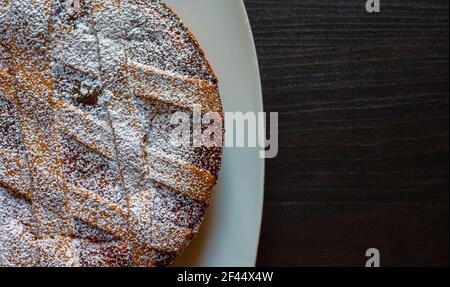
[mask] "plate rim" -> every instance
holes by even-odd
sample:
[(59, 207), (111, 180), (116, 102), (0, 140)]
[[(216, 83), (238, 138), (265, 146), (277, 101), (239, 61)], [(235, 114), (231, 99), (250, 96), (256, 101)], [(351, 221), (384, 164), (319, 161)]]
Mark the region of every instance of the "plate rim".
[[(251, 43), (251, 52), (253, 56), (252, 60), (254, 67), (252, 68), (256, 70), (256, 82), (258, 82), (258, 105), (260, 109), (258, 112), (264, 112), (264, 102), (262, 90), (262, 85), (259, 62), (257, 54), (256, 44), (254, 38), (253, 32), (250, 20), (249, 21), (248, 13), (243, 0), (239, 0), (244, 14), (245, 20), (247, 23), (247, 33)], [(264, 211), (265, 185), (265, 159), (260, 158), (261, 162), (261, 168), (260, 173), (262, 182), (260, 182), (261, 187), (260, 196), (259, 208), (258, 215), (258, 238), (256, 244), (256, 248), (254, 261), (253, 266), (256, 266), (258, 256), (259, 248), (261, 237), (262, 223)], [(266, 123), (264, 123), (264, 138), (266, 138), (266, 130), (267, 128)]]

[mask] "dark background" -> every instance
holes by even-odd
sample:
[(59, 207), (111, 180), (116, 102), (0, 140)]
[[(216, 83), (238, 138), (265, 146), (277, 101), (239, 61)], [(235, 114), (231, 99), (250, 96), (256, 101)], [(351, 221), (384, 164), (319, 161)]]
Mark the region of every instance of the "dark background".
[(257, 266), (364, 266), (366, 248), (377, 247), (381, 253), (381, 264), (385, 266), (449, 266), (449, 121), (449, 59), (448, 0), (381, 0), (381, 14), (367, 14), (364, 0), (245, 0), (255, 39), (260, 64), (265, 108), (267, 112), (279, 112), (279, 156), (267, 161), (264, 215)]

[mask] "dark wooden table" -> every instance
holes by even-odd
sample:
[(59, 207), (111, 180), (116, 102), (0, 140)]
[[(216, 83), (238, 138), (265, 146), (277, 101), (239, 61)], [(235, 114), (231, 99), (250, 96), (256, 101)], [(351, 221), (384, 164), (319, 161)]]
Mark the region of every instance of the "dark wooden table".
[(367, 14), (364, 0), (245, 0), (254, 35), (260, 62), (265, 108), (269, 112), (278, 112), (280, 117), (279, 136), (280, 151), (278, 157), (267, 161), (265, 206), (258, 262), (258, 266), (364, 266), (366, 248), (377, 247), (381, 253), (381, 264), (385, 266), (422, 266), (449, 265), (449, 251), (449, 57), (448, 0), (381, 0), (381, 14)]

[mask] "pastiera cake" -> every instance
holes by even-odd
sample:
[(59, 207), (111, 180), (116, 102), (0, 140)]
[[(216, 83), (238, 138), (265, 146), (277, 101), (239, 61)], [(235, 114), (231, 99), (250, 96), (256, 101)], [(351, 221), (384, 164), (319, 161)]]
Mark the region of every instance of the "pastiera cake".
[(82, 0), (78, 1), (44, 0), (9, 0), (9, 7), (0, 18), (0, 266), (164, 266), (170, 264), (183, 250), (198, 231), (220, 168), (222, 148), (174, 146), (169, 143), (171, 129), (170, 116), (177, 111), (192, 112), (192, 105), (201, 105), (203, 111), (222, 112), (216, 78), (195, 39), (171, 10), (158, 0)]

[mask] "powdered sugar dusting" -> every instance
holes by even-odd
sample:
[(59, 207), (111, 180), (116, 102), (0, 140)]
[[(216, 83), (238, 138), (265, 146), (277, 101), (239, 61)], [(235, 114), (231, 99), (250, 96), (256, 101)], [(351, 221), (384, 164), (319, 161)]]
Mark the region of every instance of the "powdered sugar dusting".
[(164, 266), (169, 264), (181, 253), (198, 230), (204, 216), (211, 190), (216, 183), (222, 149), (176, 147), (169, 145), (170, 114), (177, 111), (189, 111), (194, 104), (200, 104), (205, 111), (222, 112), (216, 79), (196, 41), (173, 12), (158, 0), (81, 0), (77, 10), (61, 0), (15, 0), (8, 14), (0, 19), (0, 266)]

